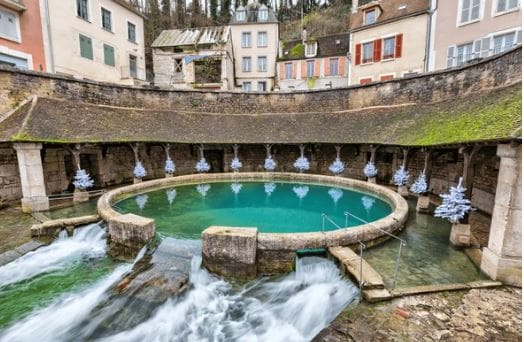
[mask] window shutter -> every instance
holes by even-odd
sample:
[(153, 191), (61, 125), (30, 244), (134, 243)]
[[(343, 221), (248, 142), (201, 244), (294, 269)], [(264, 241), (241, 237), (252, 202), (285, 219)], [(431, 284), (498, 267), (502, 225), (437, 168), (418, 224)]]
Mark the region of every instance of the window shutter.
[(330, 65), (331, 63), (330, 58), (325, 58), (323, 59), (324, 67), (324, 76), (333, 76), (330, 73)]
[(286, 75), (285, 64), (286, 63), (282, 62), (280, 64), (280, 78), (281, 80), (285, 79)]
[(480, 56), (481, 44), (481, 40), (475, 40), (473, 44), (473, 54), (472, 58), (479, 58)]
[(345, 73), (345, 62), (346, 58), (344, 57), (340, 57), (339, 60), (339, 69), (338, 71), (339, 75), (344, 75)]
[(403, 34), (399, 34), (396, 36), (395, 53), (395, 58), (400, 58), (402, 55), (403, 36)]
[(316, 59), (318, 60), (315, 60), (315, 64), (314, 68), (315, 68), (314, 72), (314, 76), (317, 77), (321, 76), (320, 75), (320, 59)]
[(382, 54), (381, 48), (381, 44), (382, 40), (380, 39), (378, 39), (374, 41), (373, 56), (373, 62), (379, 62), (381, 59), (381, 52)]
[(297, 71), (298, 67), (297, 63), (299, 62), (292, 62), (292, 76), (293, 74), (292, 78), (295, 79), (297, 78)]
[(490, 37), (486, 37), (481, 40), (481, 48), (480, 57), (486, 57), (490, 55), (490, 45), (491, 39)]
[(355, 48), (355, 65), (357, 65), (361, 64), (361, 54), (362, 46), (361, 44), (357, 44)]
[(448, 47), (447, 60), (447, 67), (449, 68), (454, 66), (455, 64), (454, 58), (455, 56), (455, 46), (450, 46)]
[(518, 45), (522, 44), (522, 30), (518, 30), (520, 31), (517, 31), (517, 37), (516, 44)]
[(306, 61), (303, 60), (301, 63), (301, 79), (306, 79), (307, 76), (306, 71)]

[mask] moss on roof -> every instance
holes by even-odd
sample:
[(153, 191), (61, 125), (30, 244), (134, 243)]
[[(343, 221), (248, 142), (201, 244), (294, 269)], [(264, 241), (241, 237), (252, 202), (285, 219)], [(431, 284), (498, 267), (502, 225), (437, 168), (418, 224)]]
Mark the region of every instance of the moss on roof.
[(372, 143), (389, 145), (426, 146), (484, 141), (510, 140), (520, 138), (521, 118), (521, 82), (507, 87), (471, 94), (453, 99), (435, 103), (377, 107), (333, 113), (328, 112), (265, 114), (231, 114), (189, 113), (180, 111), (114, 107), (45, 98), (39, 98), (21, 107), (12, 115), (0, 123), (0, 141), (63, 143), (91, 142), (96, 143), (114, 143), (139, 141), (185, 143), (331, 143), (365, 144)]

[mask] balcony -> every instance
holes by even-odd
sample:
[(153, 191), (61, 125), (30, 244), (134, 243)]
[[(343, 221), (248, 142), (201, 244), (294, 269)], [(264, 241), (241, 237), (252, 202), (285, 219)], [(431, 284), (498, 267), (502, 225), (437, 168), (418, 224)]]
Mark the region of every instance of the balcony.
[(0, 5), (15, 11), (18, 12), (22, 12), (26, 10), (27, 9), (22, 0), (0, 0)]

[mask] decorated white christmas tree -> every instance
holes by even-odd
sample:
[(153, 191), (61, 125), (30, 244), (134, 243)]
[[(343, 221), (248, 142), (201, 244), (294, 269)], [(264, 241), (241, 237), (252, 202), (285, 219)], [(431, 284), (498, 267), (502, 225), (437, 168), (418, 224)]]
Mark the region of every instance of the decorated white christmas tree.
[(276, 167), (276, 163), (272, 158), (272, 156), (269, 156), (265, 159), (264, 168), (267, 171), (274, 171)]
[(146, 170), (145, 169), (140, 161), (137, 161), (133, 171), (134, 175), (135, 178), (140, 179), (144, 178), (147, 174)]
[(442, 194), (439, 196), (443, 199), (442, 204), (435, 209), (434, 216), (447, 219), (452, 223), (458, 223), (460, 219), (464, 218), (465, 214), (472, 210), (470, 200), (464, 198), (465, 194), (466, 188), (462, 187), (462, 182), (463, 180), (461, 176), (456, 187), (451, 186), (449, 194)]
[(403, 167), (405, 166), (402, 166), (398, 169), (397, 169), (393, 176), (393, 181), (395, 185), (399, 186), (403, 186), (407, 185), (408, 181), (410, 176), (408, 171)]
[(166, 160), (164, 169), (166, 173), (171, 175), (172, 174), (175, 172), (176, 168), (175, 164), (172, 159), (168, 157)]
[(310, 164), (308, 160), (304, 155), (305, 146), (304, 145), (300, 145), (300, 157), (294, 162), (293, 166), (300, 172), (306, 171), (309, 170), (310, 166)]
[(337, 157), (335, 161), (330, 165), (329, 169), (333, 174), (338, 175), (342, 173), (344, 171), (345, 167), (343, 162)]
[(201, 144), (199, 148), (200, 152), (200, 158), (198, 162), (196, 163), (195, 168), (199, 173), (207, 172), (210, 170), (210, 166), (207, 162), (204, 156), (204, 146), (202, 145)]
[(423, 194), (427, 192), (427, 188), (428, 188), (425, 175), (423, 171), (417, 179), (411, 186), (410, 191), (416, 194)]
[(93, 186), (94, 182), (91, 178), (89, 174), (83, 169), (78, 168), (78, 169), (74, 178), (73, 184), (75, 188), (80, 190), (84, 190)]
[(378, 173), (378, 171), (375, 165), (372, 161), (369, 161), (365, 166), (363, 170), (364, 173), (367, 178), (371, 178), (375, 177)]
[(237, 158), (233, 158), (231, 162), (231, 169), (235, 171), (236, 173), (242, 166), (242, 162)]

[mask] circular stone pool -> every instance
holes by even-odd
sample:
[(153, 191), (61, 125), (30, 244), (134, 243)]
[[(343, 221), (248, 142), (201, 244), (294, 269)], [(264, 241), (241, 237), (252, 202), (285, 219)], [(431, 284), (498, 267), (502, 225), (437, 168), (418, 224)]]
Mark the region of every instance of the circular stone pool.
[[(376, 195), (342, 187), (301, 182), (257, 181), (238, 180), (233, 182), (227, 181), (176, 186), (134, 195), (114, 204), (114, 208), (123, 213), (131, 213), (155, 219), (156, 231), (163, 235), (181, 238), (199, 239), (203, 230), (210, 226), (255, 227), (262, 233), (297, 233), (330, 231), (346, 227), (352, 227), (384, 218), (392, 212), (392, 207), (388, 202)], [(323, 218), (324, 213), (329, 218)]]

